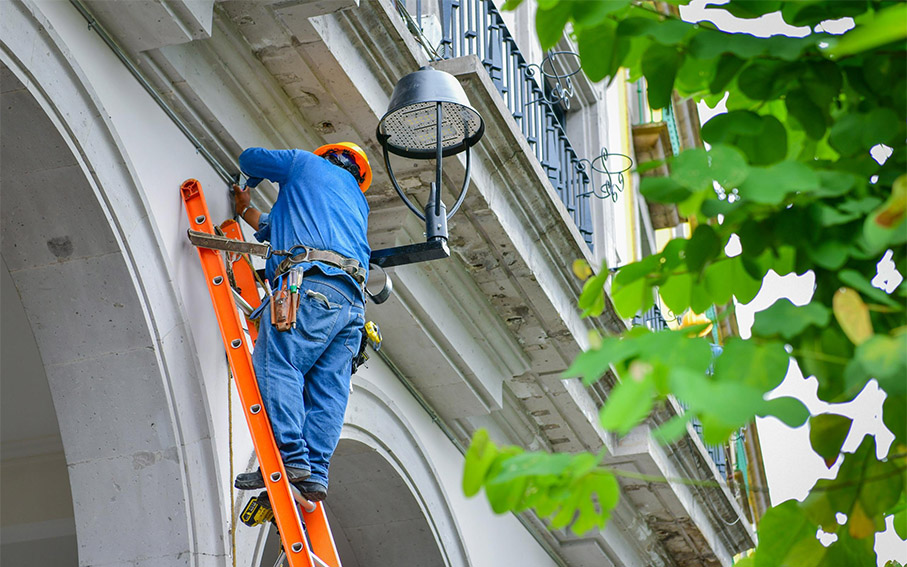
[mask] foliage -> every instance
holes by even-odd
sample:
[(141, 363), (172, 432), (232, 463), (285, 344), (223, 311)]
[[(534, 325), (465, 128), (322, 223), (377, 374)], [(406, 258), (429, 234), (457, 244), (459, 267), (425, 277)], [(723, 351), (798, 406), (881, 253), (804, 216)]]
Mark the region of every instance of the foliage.
[[(892, 515), (898, 535), (907, 537), (907, 416), (907, 327), (905, 323), (905, 284), (889, 294), (872, 285), (880, 258), (890, 248), (897, 271), (907, 275), (907, 146), (906, 4), (886, 1), (733, 1), (718, 8), (747, 19), (778, 11), (787, 23), (815, 30), (803, 38), (726, 33), (705, 22), (694, 25), (657, 12), (652, 3), (626, 0), (598, 1), (538, 0), (537, 31), (543, 48), (552, 48), (566, 28), (576, 42), (586, 74), (594, 81), (615, 77), (621, 67), (647, 80), (649, 105), (656, 109), (671, 104), (672, 92), (714, 105), (727, 95), (727, 112), (710, 119), (700, 132), (709, 149), (689, 149), (669, 160), (670, 176), (645, 178), (640, 190), (649, 200), (673, 204), (697, 226), (689, 239), (673, 239), (662, 251), (621, 268), (613, 279), (611, 297), (618, 312), (627, 318), (652, 306), (656, 292), (675, 314), (753, 300), (766, 274), (815, 273), (815, 291), (809, 304), (798, 307), (783, 299), (756, 315), (752, 340), (729, 339), (715, 362), (708, 343), (693, 330), (653, 332), (637, 327), (615, 337), (593, 337), (593, 347), (579, 356), (564, 376), (591, 384), (610, 371), (620, 379), (600, 414), (603, 427), (623, 435), (645, 420), (654, 406), (673, 394), (690, 409), (658, 429), (657, 438), (667, 443), (686, 433), (686, 421), (695, 416), (702, 424), (706, 443), (719, 443), (756, 416), (774, 416), (794, 427), (810, 421), (812, 447), (829, 465), (840, 464), (835, 479), (818, 481), (805, 502), (788, 501), (767, 511), (759, 526), (759, 547), (742, 562), (752, 565), (875, 565), (873, 536)], [(577, 533), (601, 526), (617, 501), (614, 471), (602, 466), (600, 456), (527, 453), (512, 447), (498, 449), (480, 431), (466, 459), (465, 491), (472, 495), (484, 487), (495, 511), (534, 509), (560, 527), (572, 523)], [(801, 402), (791, 398), (765, 398), (784, 378), (791, 359), (819, 381), (818, 397), (834, 405), (851, 401), (875, 378), (887, 395), (882, 419), (896, 438), (886, 458), (879, 458), (871, 436), (851, 455), (840, 451), (852, 423), (836, 413), (811, 417)], [(579, 302), (584, 316), (599, 316), (606, 305), (606, 268), (597, 275), (576, 264), (573, 271), (588, 279)], [(823, 21), (853, 17), (856, 27), (838, 36), (815, 31)], [(881, 143), (893, 151), (882, 165), (869, 152)], [(815, 538), (819, 528), (838, 537), (826, 548)], [(725, 245), (737, 237), (743, 252), (729, 256)]]

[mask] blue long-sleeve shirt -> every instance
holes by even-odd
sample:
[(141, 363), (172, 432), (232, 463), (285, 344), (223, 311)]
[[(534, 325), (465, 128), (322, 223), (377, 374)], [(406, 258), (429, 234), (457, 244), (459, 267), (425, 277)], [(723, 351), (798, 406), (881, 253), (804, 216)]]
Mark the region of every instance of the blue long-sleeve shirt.
[[(367, 238), (367, 221), (369, 209), (366, 199), (352, 174), (320, 157), (304, 150), (269, 150), (261, 148), (248, 148), (239, 157), (240, 169), (249, 176), (248, 185), (253, 188), (264, 178), (279, 184), (278, 197), (270, 212), (261, 216), (255, 237), (260, 241), (269, 241), (274, 250), (287, 250), (299, 244), (323, 250), (329, 250), (358, 261), (367, 270), (369, 265), (370, 249)], [(284, 257), (273, 256), (266, 262), (266, 275), (273, 280), (276, 268)], [(350, 276), (338, 268), (319, 263), (319, 268), (328, 275), (344, 275), (353, 281)]]

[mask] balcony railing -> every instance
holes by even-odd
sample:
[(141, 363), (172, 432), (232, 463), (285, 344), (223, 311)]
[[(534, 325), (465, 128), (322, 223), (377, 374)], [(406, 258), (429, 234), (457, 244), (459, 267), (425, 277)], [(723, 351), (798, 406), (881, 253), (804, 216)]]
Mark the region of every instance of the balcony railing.
[[(453, 58), (473, 54), (479, 58), (572, 218), (583, 238), (591, 249), (593, 232), (589, 198), (592, 194), (592, 182), (588, 168), (581, 160), (570, 144), (554, 103), (546, 97), (546, 85), (537, 81), (541, 75), (523, 57), (497, 9), (490, 0), (439, 0), (431, 3), (427, 0), (395, 0), (395, 5), (418, 31), (419, 39), (439, 58)], [(436, 18), (440, 25), (439, 31), (429, 29)], [(438, 34), (436, 45), (430, 38), (433, 33)]]

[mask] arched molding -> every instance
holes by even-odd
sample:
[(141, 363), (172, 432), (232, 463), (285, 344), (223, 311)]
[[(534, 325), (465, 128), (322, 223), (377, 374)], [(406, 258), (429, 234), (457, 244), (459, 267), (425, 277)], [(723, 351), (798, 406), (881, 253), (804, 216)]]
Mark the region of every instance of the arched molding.
[[(0, 21), (0, 60), (27, 90), (53, 127), (44, 129), (42, 140), (30, 140), (37, 152), (46, 147), (73, 158), (66, 166), (78, 173), (67, 186), (39, 185), (41, 194), (16, 196), (14, 186), (4, 187), (4, 258), (26, 309), (44, 363), (60, 427), (72, 491), (81, 565), (126, 564), (144, 566), (166, 564), (215, 565), (225, 562), (228, 514), (220, 494), (209, 407), (198, 359), (179, 293), (174, 286), (171, 267), (152, 223), (148, 201), (104, 105), (70, 49), (35, 2), (5, 3)], [(40, 223), (29, 222), (29, 204), (40, 203)], [(55, 251), (48, 241), (56, 237), (69, 244)], [(23, 215), (14, 232), (6, 215)]]
[(353, 440), (365, 445), (382, 456), (404, 480), (421, 508), (448, 565), (455, 566), (471, 564), (457, 522), (439, 475), (427, 449), (416, 433), (417, 428), (405, 418), (405, 412), (377, 384), (359, 376), (354, 376), (354, 387), (340, 440)]
[[(345, 538), (350, 537), (351, 553), (372, 557), (379, 555), (377, 546), (405, 548), (414, 546), (412, 541), (383, 540), (377, 543), (366, 537), (360, 542), (343, 521), (343, 514), (338, 508), (346, 506), (340, 493), (345, 488), (334, 484), (336, 478), (344, 475), (343, 466), (368, 466), (378, 460), (393, 471), (382, 473), (387, 481), (404, 485), (389, 488), (380, 484), (371, 488), (376, 491), (389, 489), (397, 492), (396, 501), (412, 500), (418, 507), (434, 542), (435, 549), (428, 550), (424, 546), (425, 555), (417, 558), (407, 557), (408, 564), (430, 564), (435, 557), (447, 567), (461, 567), (471, 563), (452, 509), (428, 451), (415, 432), (414, 426), (405, 419), (404, 414), (391, 397), (375, 383), (354, 374), (353, 388), (337, 452), (331, 466), (331, 485), (326, 506), (341, 556), (344, 552)], [(252, 565), (266, 565), (262, 561), (269, 532), (261, 529)], [(397, 506), (388, 506), (386, 504), (377, 511), (383, 522), (393, 523), (402, 519), (394, 515), (399, 511)], [(354, 475), (360, 479), (369, 477), (371, 471), (358, 469)], [(359, 501), (357, 513), (365, 512), (371, 503)], [(366, 459), (358, 458), (356, 454), (371, 453)]]

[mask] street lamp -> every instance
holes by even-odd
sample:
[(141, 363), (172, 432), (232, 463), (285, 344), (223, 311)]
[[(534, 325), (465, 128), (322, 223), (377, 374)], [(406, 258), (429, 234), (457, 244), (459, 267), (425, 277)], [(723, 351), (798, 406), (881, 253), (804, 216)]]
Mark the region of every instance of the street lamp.
[[(403, 77), (395, 87), (386, 113), (379, 123), (376, 136), (383, 149), (384, 161), (394, 189), (410, 210), (425, 222), (426, 242), (374, 251), (370, 262), (383, 268), (393, 266), (449, 257), (447, 220), (459, 209), (466, 195), (470, 173), (470, 148), (480, 140), (484, 132), (484, 124), (481, 116), (470, 104), (462, 86), (451, 74), (426, 66)], [(435, 181), (431, 183), (427, 204), (421, 212), (404, 193), (397, 182), (390, 161), (390, 153), (411, 159), (436, 161)], [(466, 169), (462, 189), (449, 214), (441, 199), (442, 177), (442, 158), (457, 154), (466, 151)]]

